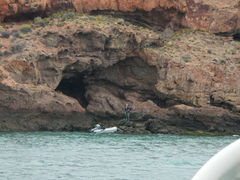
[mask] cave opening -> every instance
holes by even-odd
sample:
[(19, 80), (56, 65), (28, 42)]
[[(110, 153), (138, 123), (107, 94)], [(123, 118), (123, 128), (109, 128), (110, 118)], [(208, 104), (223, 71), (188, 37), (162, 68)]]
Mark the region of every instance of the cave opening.
[(46, 13), (42, 11), (37, 11), (35, 12), (30, 12), (18, 14), (5, 17), (4, 20), (4, 22), (20, 22), (25, 21), (32, 20), (36, 17), (46, 17)]
[(168, 108), (178, 104), (181, 104), (178, 100), (172, 99), (168, 97), (164, 97), (164, 95), (161, 95), (160, 97), (156, 95), (153, 95), (151, 98), (152, 101), (158, 106), (162, 108)]
[(226, 32), (222, 33), (215, 33), (215, 35), (225, 37), (230, 37), (235, 41), (240, 41), (240, 32), (238, 31), (237, 31), (233, 33)]
[(86, 108), (88, 104), (88, 102), (85, 96), (86, 91), (85, 86), (86, 88), (86, 84), (84, 81), (84, 75), (80, 74), (78, 74), (73, 77), (67, 78), (63, 78), (56, 89), (56, 91), (59, 91), (66, 95), (74, 98), (78, 100), (82, 107)]
[(237, 34), (233, 34), (233, 40), (238, 41), (240, 41), (240, 33), (235, 33)]

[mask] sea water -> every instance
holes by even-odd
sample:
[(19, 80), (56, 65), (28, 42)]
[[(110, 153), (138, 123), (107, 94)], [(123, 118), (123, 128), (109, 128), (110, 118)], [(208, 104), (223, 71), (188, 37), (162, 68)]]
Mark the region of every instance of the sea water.
[(160, 135), (134, 135), (112, 134), (94, 134), (74, 132), (33, 132), (29, 133), (0, 133), (0, 179), (19, 180), (51, 180), (62, 179), (67, 180), (71, 179), (75, 180), (79, 179), (86, 180), (153, 180), (190, 180), (202, 165), (213, 155), (227, 145), (239, 138), (237, 137), (223, 137), (221, 136), (215, 137)]

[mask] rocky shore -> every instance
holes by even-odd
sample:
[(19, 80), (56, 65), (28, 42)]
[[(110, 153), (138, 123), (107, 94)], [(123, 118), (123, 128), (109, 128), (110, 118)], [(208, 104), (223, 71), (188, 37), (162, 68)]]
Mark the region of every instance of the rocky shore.
[[(215, 135), (240, 134), (240, 84), (239, 59), (240, 43), (238, 39), (238, 26), (233, 24), (231, 28), (223, 22), (217, 21), (216, 29), (213, 25), (214, 21), (207, 25), (194, 19), (193, 5), (203, 14), (213, 17), (212, 12), (217, 18), (221, 14), (214, 14), (217, 7), (207, 1), (203, 5), (191, 0), (181, 4), (174, 1), (163, 1), (159, 4), (153, 1), (147, 5), (136, 1), (128, 6), (124, 3), (116, 6), (105, 1), (99, 4), (94, 1), (74, 1), (42, 1), (28, 2), (13, 2), (4, 7), (5, 1), (0, 1), (0, 16), (2, 21), (0, 29), (0, 131), (89, 131), (96, 123), (100, 123), (106, 127), (111, 126), (119, 126), (123, 133), (132, 133), (139, 134), (157, 133)], [(128, 125), (123, 126), (125, 120), (124, 109), (125, 102), (131, 104), (134, 109), (131, 115), (131, 120)], [(235, 0), (227, 4), (233, 8), (225, 8), (226, 4), (222, 3), (220, 9), (236, 12), (238, 8)], [(157, 21), (150, 21), (153, 14), (158, 15)], [(65, 7), (65, 11), (57, 12), (57, 7)], [(231, 22), (238, 22), (238, 17), (234, 15), (235, 19)], [(34, 17), (28, 19), (29, 13)], [(15, 7), (11, 11), (8, 7)], [(17, 14), (23, 18), (18, 19)], [(87, 12), (92, 14), (81, 14)], [(190, 7), (190, 2), (194, 2)]]

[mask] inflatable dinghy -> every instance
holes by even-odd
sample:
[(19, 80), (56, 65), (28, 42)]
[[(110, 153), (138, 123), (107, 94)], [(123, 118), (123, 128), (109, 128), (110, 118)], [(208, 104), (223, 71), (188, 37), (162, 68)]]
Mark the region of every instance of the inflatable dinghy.
[(97, 124), (95, 128), (91, 129), (91, 132), (94, 133), (111, 133), (118, 132), (121, 130), (119, 128), (115, 127), (106, 128), (102, 128), (101, 126)]

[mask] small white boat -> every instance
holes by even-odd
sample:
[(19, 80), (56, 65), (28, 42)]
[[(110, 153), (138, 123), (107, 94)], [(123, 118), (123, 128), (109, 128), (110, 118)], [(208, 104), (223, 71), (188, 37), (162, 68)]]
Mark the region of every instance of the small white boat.
[(95, 128), (91, 129), (91, 132), (94, 133), (111, 133), (118, 132), (121, 130), (119, 128), (115, 127), (106, 128), (102, 128), (98, 123)]

